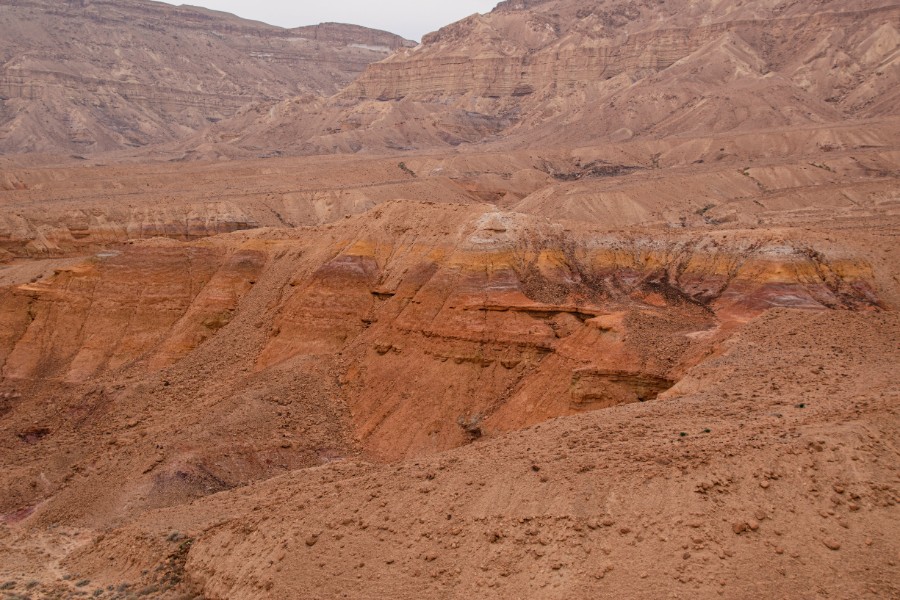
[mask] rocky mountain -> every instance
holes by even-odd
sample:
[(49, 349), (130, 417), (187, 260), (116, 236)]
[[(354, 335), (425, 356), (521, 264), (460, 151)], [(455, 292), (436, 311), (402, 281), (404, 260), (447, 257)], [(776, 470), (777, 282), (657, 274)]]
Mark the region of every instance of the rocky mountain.
[(502, 141), (520, 147), (536, 143), (558, 145), (602, 142), (842, 123), (848, 120), (897, 117), (900, 64), (899, 5), (885, 0), (798, 2), (775, 0), (748, 3), (635, 0), (578, 1), (550, 0), (543, 2), (504, 2), (488, 15), (474, 15), (425, 37), (422, 44), (369, 66), (363, 75), (327, 103), (283, 102), (266, 111), (245, 113), (211, 130), (191, 147), (208, 151), (210, 142), (224, 147), (219, 154), (267, 144), (302, 153), (420, 149)]
[(348, 84), (368, 65), (411, 43), (389, 33), (349, 25), (329, 24), (287, 30), (209, 10), (138, 0), (1, 0), (0, 5), (0, 153), (36, 152), (85, 154), (177, 140), (216, 121), (230, 117), (245, 105), (300, 95), (331, 95)]

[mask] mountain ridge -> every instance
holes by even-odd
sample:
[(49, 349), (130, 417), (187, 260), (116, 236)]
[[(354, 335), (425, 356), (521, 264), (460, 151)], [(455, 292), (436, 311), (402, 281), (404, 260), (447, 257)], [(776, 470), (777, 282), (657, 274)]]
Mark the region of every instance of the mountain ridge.
[(0, 5), (5, 17), (0, 26), (0, 153), (98, 153), (177, 140), (213, 122), (226, 118), (248, 104), (299, 94), (330, 95), (348, 83), (370, 62), (382, 59), (396, 49), (412, 43), (398, 36), (357, 26), (329, 24), (287, 29), (241, 19), (230, 14), (139, 0), (56, 3), (47, 1), (14, 2), (4, 0)]
[[(642, 11), (628, 13), (629, 2), (603, 3), (625, 9), (628, 18), (623, 26), (610, 26), (592, 11), (569, 23), (562, 14), (577, 13), (578, 2), (561, 3), (567, 11), (552, 12), (559, 2), (539, 3), (539, 13), (501, 7), (485, 15), (474, 15), (422, 38), (424, 43), (371, 65), (345, 89), (306, 111), (300, 106), (284, 111), (287, 116), (257, 119), (248, 114), (205, 130), (180, 147), (197, 149), (200, 156), (239, 154), (249, 132), (285, 153), (295, 154), (448, 148), (487, 143), (514, 150), (542, 140), (544, 128), (561, 142), (620, 141), (636, 136), (665, 137), (689, 132), (677, 123), (692, 120), (688, 112), (703, 98), (709, 118), (703, 129), (721, 133), (736, 128), (766, 128), (897, 116), (892, 83), (900, 79), (900, 57), (890, 41), (900, 35), (890, 19), (900, 14), (900, 5), (871, 1), (850, 12), (843, 3), (828, 2), (782, 10), (773, 2), (734, 14), (725, 8), (691, 26), (699, 8), (678, 12), (687, 3), (675, 2), (662, 9), (673, 15), (671, 20), (644, 19)], [(728, 82), (715, 75), (736, 58), (724, 53), (728, 40), (754, 55), (755, 73), (733, 73)], [(705, 82), (677, 65), (697, 51), (695, 70), (706, 73)], [(727, 97), (729, 87), (751, 84), (758, 89), (737, 99)], [(833, 78), (831, 64), (848, 63), (842, 73), (854, 72), (852, 77)], [(722, 50), (717, 57), (704, 57), (701, 49), (717, 45)], [(749, 115), (760, 111), (762, 118), (728, 117), (732, 111)], [(818, 35), (830, 35), (830, 46), (823, 51)]]

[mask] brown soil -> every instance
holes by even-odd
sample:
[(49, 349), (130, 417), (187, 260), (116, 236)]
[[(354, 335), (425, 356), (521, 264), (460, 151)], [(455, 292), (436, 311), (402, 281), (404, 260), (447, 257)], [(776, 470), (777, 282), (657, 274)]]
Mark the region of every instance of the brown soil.
[[(82, 161), (34, 154), (0, 157), (0, 598), (16, 598), (842, 598), (900, 598), (899, 450), (900, 278), (897, 81), (896, 8), (866, 1), (850, 11), (841, 3), (546, 2), (504, 2), (493, 13), (454, 24), (378, 64), (333, 98), (252, 109), (202, 134), (141, 153), (94, 154)], [(297, 153), (350, 150), (357, 141), (368, 153), (259, 158), (255, 146)], [(315, 133), (329, 119), (364, 115), (350, 130)], [(707, 94), (708, 102), (667, 99), (665, 89)], [(445, 136), (448, 121), (472, 135), (465, 144)], [(615, 71), (609, 79), (591, 81), (599, 60)], [(598, 97), (635, 109), (611, 114)], [(398, 131), (420, 147), (398, 150)], [(568, 80), (585, 80), (581, 91), (564, 88)], [(216, 138), (232, 126), (244, 137)]]

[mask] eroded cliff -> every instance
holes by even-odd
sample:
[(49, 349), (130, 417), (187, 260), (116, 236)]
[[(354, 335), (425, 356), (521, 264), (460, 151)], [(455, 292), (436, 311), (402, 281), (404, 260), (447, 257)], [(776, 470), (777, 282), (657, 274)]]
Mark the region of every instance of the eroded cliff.
[(302, 94), (329, 95), (344, 87), (368, 65), (408, 43), (399, 36), (349, 25), (331, 24), (287, 30), (208, 10), (138, 1), (108, 2), (102, 0), (89, 2), (3, 1), (0, 28), (0, 152), (72, 153), (80, 155), (175, 140), (233, 114), (247, 104)]

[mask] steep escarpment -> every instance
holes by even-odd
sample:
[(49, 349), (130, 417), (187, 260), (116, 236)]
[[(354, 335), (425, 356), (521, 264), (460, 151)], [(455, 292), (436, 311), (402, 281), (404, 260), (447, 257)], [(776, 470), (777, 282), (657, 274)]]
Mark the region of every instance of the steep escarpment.
[(779, 2), (745, 4), (669, 2), (554, 2), (502, 4), (490, 14), (472, 16), (425, 37), (421, 45), (400, 51), (383, 61), (370, 65), (360, 77), (328, 102), (313, 106), (278, 104), (265, 116), (240, 115), (187, 144), (195, 151), (207, 144), (230, 148), (254, 147), (261, 138), (287, 152), (305, 153), (396, 150), (462, 146), (486, 142), (519, 148), (539, 143), (552, 146), (743, 131), (843, 123), (851, 119), (896, 119), (894, 99), (898, 82), (896, 4), (873, 0), (848, 6), (840, 1), (807, 5)]
[(370, 63), (382, 59), (407, 42), (398, 36), (354, 26), (334, 24), (287, 30), (212, 11), (133, 0), (126, 2), (63, 3), (38, 1), (0, 3), (4, 18), (0, 24), (0, 153), (37, 152), (53, 154), (82, 154), (140, 146), (179, 139), (215, 121), (230, 117), (246, 104), (304, 94), (329, 95), (345, 86)]
[(265, 368), (299, 356), (341, 354), (346, 370), (342, 380), (358, 437), (371, 452), (385, 458), (435, 451), (465, 442), (468, 437), (527, 426), (553, 416), (652, 399), (674, 382), (710, 341), (770, 307), (879, 309), (869, 266), (852, 260), (819, 266), (801, 246), (750, 237), (738, 242), (717, 238), (701, 241), (672, 236), (664, 240), (571, 231), (520, 215), (469, 208), (452, 211), (428, 209), (408, 224), (398, 225), (397, 212), (408, 208), (394, 203), (376, 211), (376, 231), (340, 243), (343, 249), (296, 286), (275, 317), (272, 336), (260, 353), (256, 368)]
[[(360, 336), (370, 339), (374, 357), (400, 353), (391, 336), (424, 336), (413, 345), (421, 350), (432, 336), (447, 347), (431, 349), (438, 359), (484, 367), (516, 361), (516, 352), (545, 353), (583, 327), (603, 333), (621, 326), (621, 319), (642, 319), (628, 312), (637, 302), (646, 317), (675, 310), (689, 327), (705, 330), (720, 322), (740, 323), (770, 306), (864, 310), (880, 308), (871, 265), (850, 256), (831, 260), (821, 251), (790, 236), (779, 240), (745, 231), (730, 240), (730, 230), (711, 232), (699, 239), (672, 231), (663, 236), (601, 232), (590, 227), (556, 224), (519, 213), (495, 211), (483, 205), (444, 205), (395, 201), (334, 226), (317, 229), (270, 229), (212, 237), (189, 244), (161, 238), (132, 243), (59, 268), (35, 281), (20, 281), (9, 287), (8, 332), (20, 331), (3, 350), (6, 377), (82, 381), (139, 361), (159, 367), (174, 364), (240, 315), (240, 305), (277, 255), (292, 254), (295, 273), (286, 290), (277, 290), (278, 304), (265, 307), (273, 323), (257, 358), (251, 359), (255, 369), (265, 369), (299, 355), (328, 355), (345, 351)], [(681, 356), (663, 354), (642, 357), (640, 364), (657, 366), (654, 375), (665, 376)], [(132, 281), (144, 281), (137, 293), (118, 296)], [(599, 366), (615, 370), (615, 362)], [(452, 354), (457, 341), (461, 355)]]
[[(852, 8), (838, 2), (807, 7), (793, 4), (790, 8), (775, 2), (741, 6), (721, 2), (712, 7), (686, 2), (626, 2), (585, 3), (556, 1), (532, 7), (498, 7), (492, 14), (472, 16), (423, 38), (423, 44), (374, 65), (344, 93), (371, 99), (427, 98), (465, 96), (472, 99), (528, 98), (599, 83), (627, 73), (633, 81), (664, 71), (715, 40), (734, 46), (730, 56), (707, 54), (702, 76), (709, 83), (721, 68), (742, 68), (744, 77), (756, 69), (779, 74), (799, 84), (801, 68), (806, 77), (801, 87), (810, 88), (828, 75), (815, 67), (829, 55), (851, 62), (855, 78), (846, 80), (843, 88), (876, 75), (871, 69), (890, 68), (895, 55), (895, 29), (888, 24), (898, 8), (887, 2), (857, 3)], [(813, 32), (832, 34), (826, 56), (811, 55), (822, 48)], [(849, 89), (819, 99), (839, 104)], [(743, 64), (736, 61), (742, 54)]]

